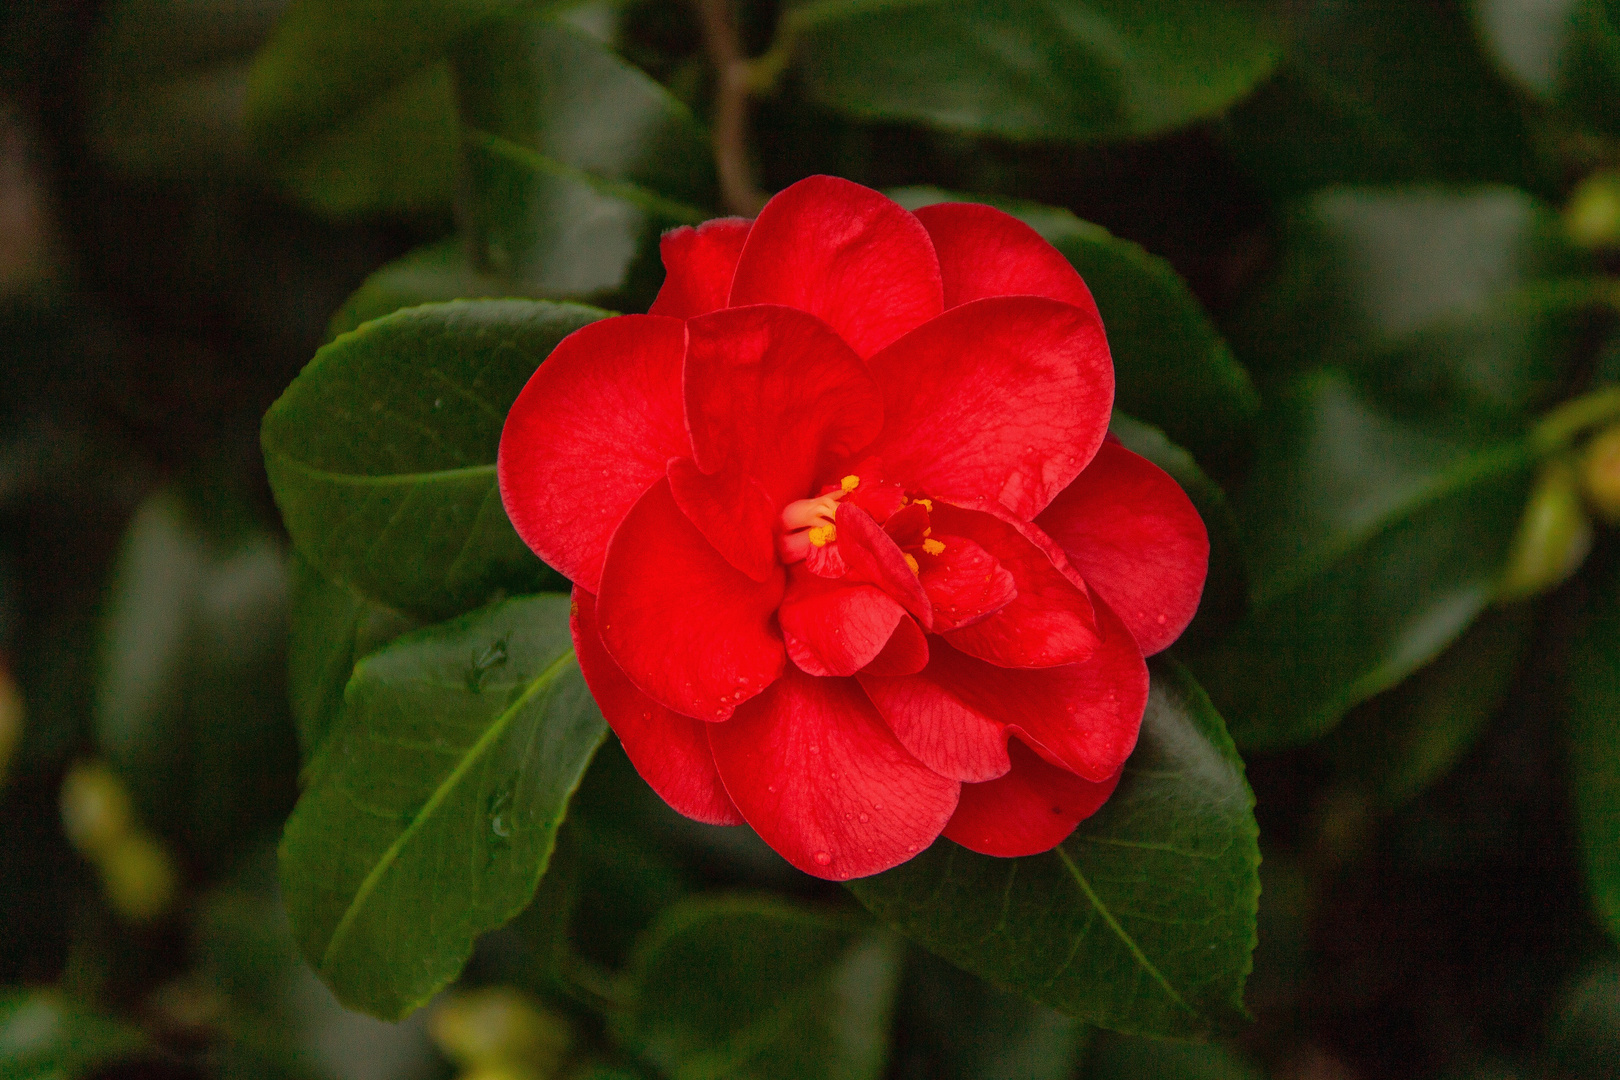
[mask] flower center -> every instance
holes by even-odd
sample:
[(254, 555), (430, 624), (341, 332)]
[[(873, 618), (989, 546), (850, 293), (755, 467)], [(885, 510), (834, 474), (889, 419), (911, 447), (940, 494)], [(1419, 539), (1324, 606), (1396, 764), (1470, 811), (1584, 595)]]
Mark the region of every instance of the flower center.
[(821, 548), (836, 540), (836, 513), (839, 502), (858, 487), (860, 480), (857, 475), (847, 475), (840, 481), (840, 488), (809, 499), (794, 500), (783, 509), (780, 520), (782, 531), (778, 539), (778, 553), (786, 564), (806, 559), (812, 548)]

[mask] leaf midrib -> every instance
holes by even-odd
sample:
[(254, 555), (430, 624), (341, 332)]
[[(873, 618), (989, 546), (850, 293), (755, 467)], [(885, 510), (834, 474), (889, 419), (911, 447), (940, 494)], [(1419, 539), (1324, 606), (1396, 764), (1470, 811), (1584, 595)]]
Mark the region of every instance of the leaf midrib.
[(549, 687), (575, 655), (571, 647), (537, 675), (519, 698), (499, 714), (464, 756), (462, 760), (438, 786), (368, 873), (335, 928), (322, 955), (320, 971), (329, 972), (337, 954), (364, 906), (405, 847), (449, 796), (473, 766), (505, 731), (517, 714), (541, 691)]
[(539, 172), (566, 177), (586, 185), (600, 193), (631, 204), (647, 212), (661, 215), (675, 221), (696, 225), (708, 220), (712, 215), (704, 211), (658, 193), (632, 181), (609, 179), (565, 163), (530, 147), (477, 128), (468, 128), (463, 131), (463, 140), (490, 153)]
[(397, 484), (413, 484), (447, 482), (494, 474), (497, 465), (492, 463), (407, 473), (353, 473), (332, 471), (309, 464), (283, 451), (270, 451), (265, 455), (308, 476), (336, 483), (366, 486), (381, 486)]

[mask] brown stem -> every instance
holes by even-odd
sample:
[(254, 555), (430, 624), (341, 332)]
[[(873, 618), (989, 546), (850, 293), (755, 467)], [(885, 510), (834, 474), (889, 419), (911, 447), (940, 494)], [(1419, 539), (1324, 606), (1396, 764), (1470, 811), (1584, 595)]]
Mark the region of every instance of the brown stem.
[(750, 89), (750, 68), (731, 17), (729, 0), (696, 0), (707, 49), (717, 74), (717, 84), (713, 131), (716, 165), (723, 204), (732, 213), (747, 217), (755, 216), (768, 198), (756, 185), (748, 155), (748, 112)]

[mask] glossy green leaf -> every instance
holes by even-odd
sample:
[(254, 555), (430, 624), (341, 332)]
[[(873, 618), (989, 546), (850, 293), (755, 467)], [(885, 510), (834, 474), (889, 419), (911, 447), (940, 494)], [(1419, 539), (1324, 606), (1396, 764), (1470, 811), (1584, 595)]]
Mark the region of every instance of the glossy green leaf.
[(1338, 364), (1386, 396), (1505, 413), (1524, 412), (1546, 403), (1559, 387), (1572, 346), (1589, 327), (1591, 306), (1597, 293), (1588, 262), (1564, 240), (1556, 214), (1533, 197), (1507, 188), (1482, 187), (1459, 190), (1428, 188), (1372, 189), (1336, 188), (1316, 194), (1292, 212), (1282, 240), (1283, 256), (1274, 277), (1232, 328), (1239, 353), (1260, 372), (1273, 373), (1324, 364)]
[(883, 874), (849, 883), (852, 891), (874, 913), (931, 950), (1000, 986), (1016, 990), (1091, 1024), (1125, 1032), (1186, 1037), (1227, 1029), (1243, 1017), (1242, 991), (1255, 943), (1259, 857), (1252, 795), (1221, 719), (1192, 678), (1173, 662), (1153, 661), (1152, 688), (1138, 744), (1114, 796), (1051, 853), (1019, 859), (980, 857), (943, 839), (915, 859)]
[(553, 297), (587, 298), (630, 308), (646, 307), (662, 278), (656, 239), (669, 227), (703, 221), (715, 197), (711, 149), (706, 135), (686, 108), (660, 85), (575, 27), (553, 18), (532, 17), (501, 22), (467, 40), (456, 55), (457, 93), (466, 134), (465, 221), (475, 270), (521, 283), (524, 289)]
[(1320, 372), (1292, 382), (1267, 404), (1250, 481), (1238, 504), (1249, 561), (1253, 605), (1247, 619), (1191, 665), (1221, 708), (1241, 745), (1263, 747), (1306, 741), (1324, 733), (1353, 705), (1397, 683), (1443, 651), (1495, 597), (1500, 573), (1532, 480), (1537, 455), (1528, 439), (1490, 432), (1448, 431), (1431, 415), (1427, 424), (1386, 414), (1336, 372)]
[(1247, 430), (1259, 405), (1255, 390), (1195, 297), (1167, 262), (1063, 210), (1032, 203), (959, 195), (930, 188), (905, 188), (890, 194), (910, 210), (941, 201), (981, 201), (1000, 207), (1031, 226), (1066, 257), (1086, 281), (1102, 315), (1115, 365), (1117, 408), (1158, 427), (1179, 443), (1198, 449)]
[(1620, 941), (1620, 755), (1615, 752), (1620, 743), (1620, 587), (1620, 578), (1611, 565), (1594, 583), (1582, 623), (1573, 644), (1569, 672), (1569, 766), (1581, 853), (1594, 909), (1610, 935)]
[(343, 1003), (384, 1018), (398, 1019), (422, 1004), (460, 972), (478, 935), (509, 920), (530, 901), (547, 865), (566, 806), (606, 731), (571, 653), (566, 595), (522, 597), (404, 637), (359, 662), (345, 695), (345, 709), (287, 826), (281, 849), (283, 894), (301, 952)]
[(76, 1080), (115, 1060), (140, 1053), (147, 1048), (147, 1038), (136, 1028), (90, 1012), (54, 991), (0, 990), (0, 1080), (43, 1080), (49, 1078)]
[(1508, 691), (1533, 628), (1532, 606), (1518, 604), (1489, 610), (1433, 662), (1419, 670), (1396, 689), (1371, 699), (1348, 716), (1344, 725), (1336, 731), (1328, 749), (1339, 765), (1387, 809), (1402, 806), (1447, 774), (1477, 740)]
[(1270, 71), (1283, 51), (1270, 5), (1246, 0), (1176, 0), (1150, 5), (1121, 0), (816, 0), (790, 12), (789, 25), (800, 43), (803, 75), (813, 96), (838, 109), (863, 118), (913, 121), (957, 131), (1033, 140), (1080, 140), (1139, 137), (1156, 134), (1217, 113), (1243, 96)]
[(630, 967), (628, 1002), (615, 1024), (620, 1037), (673, 1077), (725, 1077), (740, 1080), (771, 1080), (787, 1076), (809, 1080), (875, 1080), (883, 1075), (894, 994), (899, 975), (900, 943), (861, 920), (819, 913), (776, 900), (726, 897), (686, 900), (668, 909), (643, 937)]
[(328, 341), (358, 328), (364, 323), (404, 308), (459, 299), (544, 298), (537, 287), (516, 279), (475, 270), (467, 258), (466, 244), (458, 237), (418, 248), (372, 273), (333, 316), (328, 325)]
[(1613, 0), (1545, 0), (1536, 4), (1512, 0), (1470, 0), (1475, 23), (1486, 46), (1500, 67), (1540, 98), (1562, 105), (1580, 118), (1611, 133), (1620, 133), (1620, 4)]
[(307, 763), (336, 720), (355, 662), (418, 624), (397, 611), (369, 601), (327, 578), (296, 552), (292, 558), (291, 591), (291, 623), (288, 647), (292, 706), (304, 758)]
[(324, 574), (374, 602), (423, 616), (442, 616), (469, 609), (500, 590), (531, 591), (550, 575), (514, 532), (502, 508), (494, 474), (501, 427), (512, 402), (535, 368), (565, 335), (606, 313), (582, 306), (513, 300), (456, 302), (411, 308), (377, 320), (325, 346), (264, 417), (261, 438), (270, 480), (287, 527), (299, 549)]
[(288, 573), (283, 549), (227, 498), (212, 507), (196, 496), (172, 488), (149, 497), (138, 509), (127, 531), (104, 606), (94, 714), (97, 745), (131, 785), (143, 821), (182, 843), (205, 862), (219, 863), (281, 818), (291, 800), (295, 752), (287, 706)]
[(1534, 185), (1539, 170), (1529, 128), (1516, 97), (1481, 56), (1463, 16), (1448, 5), (1412, 3), (1407, 0), (1367, 0), (1351, 5), (1328, 0), (1310, 0), (1297, 6), (1292, 50), (1276, 76), (1230, 115), (1228, 131), (1232, 152), (1260, 184), (1279, 194), (1300, 194), (1329, 184), (1493, 181)]

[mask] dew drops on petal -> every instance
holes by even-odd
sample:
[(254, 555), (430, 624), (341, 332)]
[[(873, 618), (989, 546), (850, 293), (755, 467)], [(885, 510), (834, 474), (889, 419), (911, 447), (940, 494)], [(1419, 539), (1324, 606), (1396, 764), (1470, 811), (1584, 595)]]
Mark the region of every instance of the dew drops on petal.
[(869, 814), (862, 812), (859, 816), (859, 821), (864, 823), (869, 821)]
[(825, 851), (819, 851), (813, 854), (813, 859), (816, 864), (822, 866), (829, 865), (832, 860), (830, 854)]

